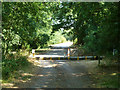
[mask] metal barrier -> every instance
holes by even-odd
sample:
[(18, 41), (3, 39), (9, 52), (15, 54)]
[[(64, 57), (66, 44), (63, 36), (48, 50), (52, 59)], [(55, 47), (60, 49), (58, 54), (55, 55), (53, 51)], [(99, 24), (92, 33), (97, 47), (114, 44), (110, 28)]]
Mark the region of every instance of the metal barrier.
[(32, 54), (33, 58), (36, 58), (38, 60), (102, 60), (103, 56), (77, 56), (73, 57), (75, 56), (70, 56), (70, 49), (68, 47), (68, 52), (66, 57), (64, 52), (64, 56), (62, 57), (57, 56), (59, 57), (50, 57), (52, 56), (48, 57), (40, 57), (38, 56), (39, 57), (35, 56), (35, 49), (32, 49)]
[(100, 60), (98, 59), (102, 60), (103, 57), (101, 55), (100, 57), (96, 56), (81, 56), (77, 57), (36, 57), (37, 60)]

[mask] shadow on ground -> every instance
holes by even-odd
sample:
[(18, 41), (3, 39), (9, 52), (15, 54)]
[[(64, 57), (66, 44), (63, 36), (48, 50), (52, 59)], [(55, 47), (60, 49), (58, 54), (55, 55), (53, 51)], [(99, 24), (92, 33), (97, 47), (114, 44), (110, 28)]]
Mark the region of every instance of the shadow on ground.
[[(26, 88), (87, 88), (91, 87), (91, 86), (93, 82), (91, 78), (90, 79), (90, 74), (88, 72), (88, 67), (85, 66), (88, 66), (84, 64), (86, 64), (86, 61), (75, 61), (59, 60), (34, 60), (34, 64), (33, 62), (32, 64), (26, 72), (22, 73), (21, 72), (22, 78), (22, 80), (18, 80), (18, 81), (14, 83), (13, 87)], [(23, 77), (27, 77), (25, 79), (25, 81)]]

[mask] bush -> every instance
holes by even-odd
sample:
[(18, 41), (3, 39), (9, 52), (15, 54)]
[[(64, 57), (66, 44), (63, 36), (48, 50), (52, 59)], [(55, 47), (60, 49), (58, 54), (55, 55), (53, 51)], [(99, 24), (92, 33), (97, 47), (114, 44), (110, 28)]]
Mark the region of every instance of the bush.
[(77, 40), (78, 42), (77, 38), (73, 41), (74, 45), (77, 44)]
[(22, 56), (18, 54), (19, 55), (8, 54), (10, 55), (6, 55), (6, 58), (4, 55), (2, 58), (2, 78), (5, 79), (9, 79), (7, 78), (11, 77), (14, 72), (15, 71), (16, 71), (25, 66), (28, 65), (27, 57), (26, 56)]

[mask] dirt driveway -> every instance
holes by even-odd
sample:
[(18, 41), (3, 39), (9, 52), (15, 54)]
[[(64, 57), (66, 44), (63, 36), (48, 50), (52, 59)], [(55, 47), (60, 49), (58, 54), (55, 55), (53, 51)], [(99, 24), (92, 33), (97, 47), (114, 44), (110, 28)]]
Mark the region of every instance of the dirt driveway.
[(29, 69), (30, 71), (23, 75), (29, 76), (29, 75), (31, 76), (29, 80), (27, 81), (15, 83), (13, 87), (26, 88), (88, 88), (92, 87), (93, 82), (88, 71), (90, 66), (86, 65), (89, 63), (94, 63), (97, 61), (77, 61), (61, 60), (53, 60), (55, 61), (49, 60), (41, 60), (37, 61), (37, 59), (34, 64), (34, 66)]
[[(21, 73), (22, 77), (21, 78), (27, 77), (27, 80), (19, 80), (13, 84), (12, 89), (13, 87), (20, 88), (88, 88), (92, 87), (93, 83), (92, 77), (91, 79), (90, 76), (90, 70), (96, 66), (97, 65), (97, 61), (85, 60), (77, 60), (73, 61), (69, 60), (38, 60), (30, 58), (30, 60), (28, 60), (32, 63), (31, 65), (27, 70), (27, 71)], [(60, 55), (64, 56), (64, 52), (67, 52), (67, 49), (63, 49), (57, 50), (55, 49), (47, 53), (49, 55)]]

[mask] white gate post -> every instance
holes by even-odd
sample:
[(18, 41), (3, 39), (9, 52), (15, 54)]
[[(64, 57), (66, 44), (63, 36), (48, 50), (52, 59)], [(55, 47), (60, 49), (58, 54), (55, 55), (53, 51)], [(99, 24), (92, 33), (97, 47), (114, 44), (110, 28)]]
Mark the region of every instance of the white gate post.
[(34, 58), (35, 56), (35, 49), (32, 49), (32, 54)]
[(68, 47), (68, 53), (67, 55), (69, 58), (70, 54), (70, 49)]

